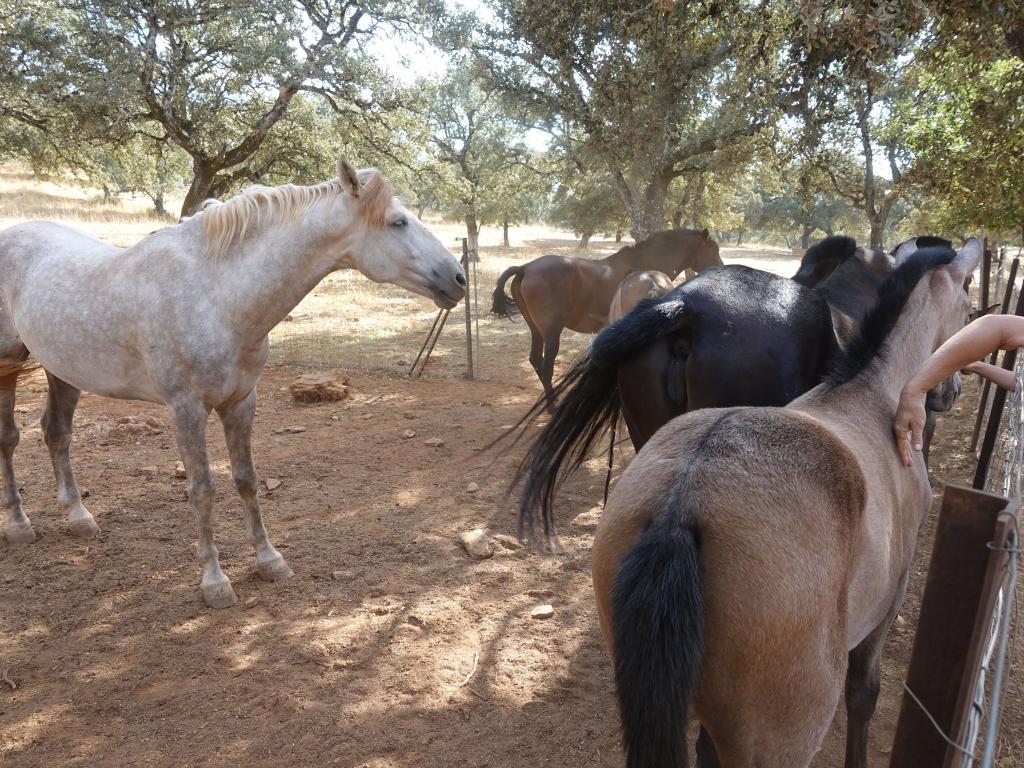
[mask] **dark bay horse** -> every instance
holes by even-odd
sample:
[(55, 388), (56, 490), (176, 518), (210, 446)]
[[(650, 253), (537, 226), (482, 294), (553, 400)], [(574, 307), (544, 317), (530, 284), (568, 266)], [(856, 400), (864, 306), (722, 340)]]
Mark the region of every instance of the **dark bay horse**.
[[(519, 473), (525, 478), (521, 506), (522, 520), (532, 520), (532, 511), (540, 505), (547, 518), (559, 482), (579, 465), (597, 439), (621, 412), (637, 451), (664, 424), (681, 413), (702, 408), (741, 405), (782, 406), (819, 383), (843, 341), (877, 299), (879, 287), (894, 265), (893, 259), (881, 253), (857, 247), (850, 237), (831, 237), (808, 250), (802, 263), (834, 262), (830, 275), (820, 269), (801, 270), (797, 275), (815, 286), (811, 289), (793, 280), (737, 264), (706, 270), (658, 300), (641, 302), (633, 311), (597, 335), (589, 351), (566, 374), (554, 389), (558, 405), (525, 457)], [(525, 419), (539, 414), (545, 404), (542, 397)], [(833, 312), (829, 302), (840, 304), (845, 310)]]
[(962, 282), (978, 263), (982, 243), (972, 238), (958, 254), (943, 246), (922, 249), (905, 260), (883, 286), (877, 308), (864, 319), (859, 336), (836, 361), (825, 382), (786, 407), (705, 409), (685, 414), (661, 428), (635, 457), (612, 493), (597, 529), (592, 556), (593, 581), (602, 630), (612, 652), (624, 747), (629, 768), (657, 768), (687, 766), (687, 716), (700, 720), (704, 745), (698, 748), (698, 766), (806, 768), (819, 749), (844, 691), (848, 718), (846, 768), (866, 768), (868, 728), (880, 688), (880, 659), (884, 638), (902, 603), (919, 530), (933, 499), (923, 458), (908, 469), (901, 465), (890, 429), (901, 387), (941, 343), (964, 324), (969, 306)]
[[(659, 232), (634, 246), (628, 246), (600, 260), (553, 255), (545, 255), (526, 264), (509, 268), (499, 277), (493, 296), (492, 313), (509, 317), (517, 307), (529, 326), (532, 338), (529, 358), (549, 397), (552, 392), (553, 370), (563, 328), (585, 333), (594, 333), (605, 327), (613, 295), (624, 278), (632, 272), (650, 270), (663, 272), (673, 279), (685, 269), (699, 272), (709, 267), (722, 264), (717, 243), (710, 238), (708, 230), (675, 229)], [(505, 284), (511, 278), (511, 297), (505, 294)]]

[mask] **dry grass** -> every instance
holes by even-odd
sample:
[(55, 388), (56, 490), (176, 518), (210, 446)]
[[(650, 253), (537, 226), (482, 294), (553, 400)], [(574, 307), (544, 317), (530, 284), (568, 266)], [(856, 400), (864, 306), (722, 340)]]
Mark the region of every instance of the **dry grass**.
[[(293, 320), (280, 324), (271, 334), (271, 363), (358, 369), (405, 376), (438, 312), (431, 302), (394, 286), (373, 284), (355, 272), (339, 272), (327, 277), (292, 313)], [(502, 247), (500, 230), (493, 227), (483, 229), (476, 278), (476, 299), (471, 307), (474, 327), (479, 326), (480, 371), (485, 378), (509, 378), (515, 381), (531, 380), (534, 375), (527, 359), (530, 344), (528, 328), (521, 319), (510, 321), (488, 315), (496, 279), (508, 267), (549, 253), (603, 257), (622, 247), (611, 240), (593, 239), (587, 252), (577, 250), (578, 240), (570, 233), (539, 225), (514, 227), (510, 232), (511, 247)], [(0, 227), (38, 218), (67, 222), (113, 244), (127, 247), (168, 222), (153, 215), (148, 199), (104, 199), (100, 191), (36, 180), (15, 168), (0, 166)], [(424, 375), (434, 377), (460, 376), (466, 373), (465, 308), (462, 304), (452, 312)], [(721, 249), (726, 263), (742, 263), (783, 274), (793, 274), (796, 264), (788, 250), (757, 246)], [(462, 225), (430, 220), (430, 229), (457, 254), (461, 254)], [(592, 337), (567, 331), (563, 334), (561, 360), (568, 360), (587, 347)]]

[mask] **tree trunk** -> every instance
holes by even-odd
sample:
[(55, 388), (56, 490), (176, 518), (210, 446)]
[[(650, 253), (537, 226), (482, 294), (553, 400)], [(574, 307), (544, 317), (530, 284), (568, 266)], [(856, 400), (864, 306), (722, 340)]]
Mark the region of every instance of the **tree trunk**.
[(417, 206), (417, 219), (422, 220), (426, 209), (424, 205)]
[(701, 173), (698, 177), (692, 197), (691, 220), (691, 226), (696, 229), (703, 229), (704, 207), (704, 199), (706, 187), (706, 179), (705, 174)]
[(869, 216), (870, 230), (869, 244), (872, 249), (879, 250), (883, 249), (884, 230), (887, 222), (888, 214), (888, 210), (885, 209), (873, 215)]
[(203, 201), (213, 196), (213, 190), (217, 169), (199, 160), (193, 159), (193, 178), (188, 191), (182, 205), (180, 216), (184, 217), (193, 215), (199, 207)]
[(642, 199), (630, 205), (630, 232), (635, 242), (639, 243), (664, 227), (665, 219), (665, 206), (667, 191), (671, 178), (670, 172), (666, 171), (655, 176), (648, 184)]
[(465, 220), (467, 234), (468, 246), (470, 253), (470, 259), (474, 261), (479, 261), (478, 241), (480, 228), (476, 219), (475, 212), (466, 213)]
[(589, 231), (583, 232), (581, 240), (578, 246), (579, 250), (584, 250), (588, 248), (593, 232)]
[(672, 224), (674, 229), (680, 229), (682, 225), (683, 214), (683, 210), (681, 208), (677, 208), (673, 213), (672, 218)]
[(737, 233), (736, 246), (741, 246), (742, 242), (745, 231), (741, 228)]
[(621, 230), (616, 230), (615, 235), (615, 241), (617, 244), (622, 242), (623, 234)]
[(154, 207), (156, 215), (161, 218), (166, 216), (165, 202), (164, 195), (164, 191), (161, 187), (157, 192), (153, 199)]
[(509, 234), (509, 223), (505, 220), (503, 223), (503, 246), (507, 248), (510, 247)]
[(801, 247), (805, 249), (809, 248), (810, 244), (810, 237), (814, 230), (814, 226), (806, 223), (802, 226), (802, 232), (800, 240)]

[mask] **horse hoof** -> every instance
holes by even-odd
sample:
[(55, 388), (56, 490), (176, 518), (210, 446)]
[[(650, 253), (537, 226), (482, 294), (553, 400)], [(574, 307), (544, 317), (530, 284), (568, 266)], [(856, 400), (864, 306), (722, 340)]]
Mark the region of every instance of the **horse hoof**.
[(36, 535), (30, 523), (18, 525), (12, 524), (8, 526), (7, 533), (7, 538), (10, 543), (14, 545), (22, 545), (31, 543), (35, 541)]
[(227, 608), (237, 604), (238, 600), (229, 581), (225, 578), (223, 582), (216, 582), (211, 584), (201, 585), (201, 590), (205, 604), (210, 608), (217, 609)]
[(287, 579), (295, 574), (281, 555), (274, 559), (263, 563), (257, 563), (257, 569), (259, 577), (265, 581), (272, 582), (282, 581)]
[(100, 532), (100, 528), (91, 515), (87, 513), (85, 517), (79, 517), (75, 519), (69, 520), (68, 527), (69, 532), (74, 536), (81, 538), (88, 538), (94, 536)]

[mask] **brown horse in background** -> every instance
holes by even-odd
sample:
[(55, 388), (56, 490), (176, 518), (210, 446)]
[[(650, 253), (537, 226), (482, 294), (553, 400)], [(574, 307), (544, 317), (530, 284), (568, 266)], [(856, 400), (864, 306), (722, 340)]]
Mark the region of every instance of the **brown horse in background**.
[[(493, 296), (492, 313), (509, 318), (517, 307), (530, 327), (532, 338), (530, 360), (547, 393), (551, 398), (554, 362), (558, 351), (563, 328), (585, 333), (595, 333), (606, 326), (612, 298), (621, 281), (632, 272), (650, 270), (663, 272), (673, 279), (685, 269), (699, 272), (709, 267), (722, 264), (717, 243), (710, 238), (708, 230), (677, 229), (659, 232), (634, 246), (628, 246), (600, 260), (547, 254), (526, 264), (510, 268), (499, 277)], [(511, 278), (511, 297), (505, 294), (505, 284)]]

